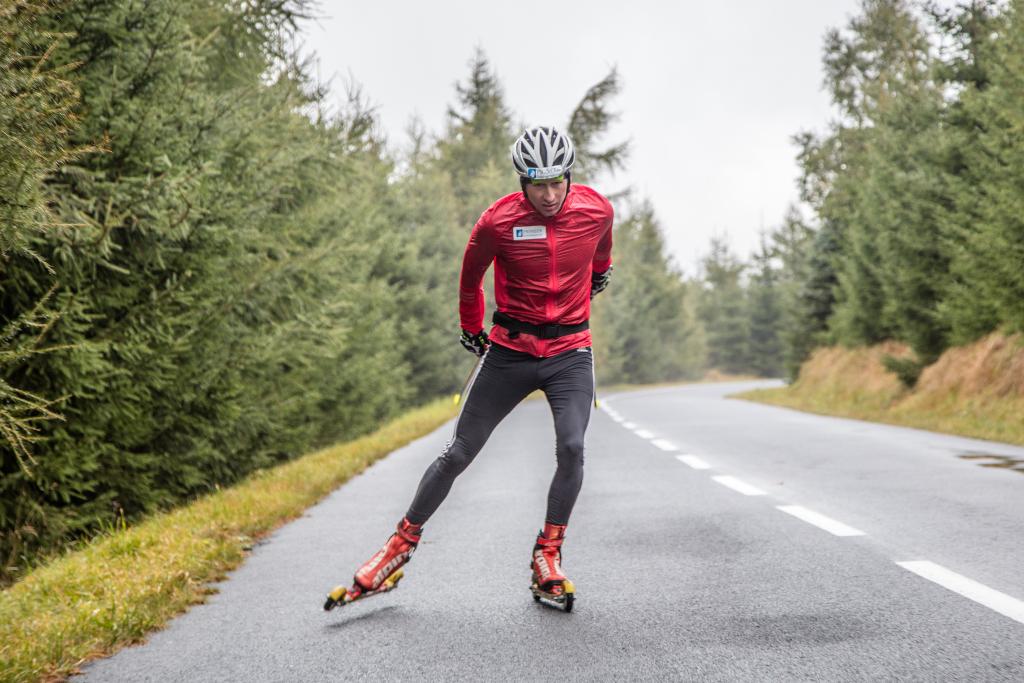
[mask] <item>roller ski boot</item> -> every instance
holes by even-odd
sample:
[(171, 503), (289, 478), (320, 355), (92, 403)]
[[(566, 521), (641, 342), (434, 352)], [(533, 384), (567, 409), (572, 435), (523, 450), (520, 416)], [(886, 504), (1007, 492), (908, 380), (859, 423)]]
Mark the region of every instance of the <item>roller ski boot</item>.
[(572, 611), (575, 599), (575, 589), (573, 584), (562, 572), (560, 564), (561, 560), (561, 549), (566, 526), (545, 523), (544, 530), (540, 532), (533, 550), (531, 565), (532, 575), (531, 590), (534, 600), (562, 608), (567, 613)]
[(330, 592), (324, 606), (325, 611), (375, 595), (388, 592), (395, 588), (404, 575), (402, 567), (410, 559), (418, 544), (423, 526), (411, 524), (403, 518), (395, 532), (378, 552), (355, 573), (351, 589), (341, 584)]

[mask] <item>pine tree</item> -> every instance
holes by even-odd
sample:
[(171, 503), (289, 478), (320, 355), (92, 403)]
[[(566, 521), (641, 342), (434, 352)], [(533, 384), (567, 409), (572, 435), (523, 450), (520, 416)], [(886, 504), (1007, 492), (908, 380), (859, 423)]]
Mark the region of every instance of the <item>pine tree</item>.
[(741, 279), (746, 266), (731, 252), (725, 237), (714, 237), (711, 241), (710, 253), (703, 259), (703, 290), (701, 294), (698, 311), (706, 333), (708, 361), (710, 367), (733, 373), (747, 372), (750, 368), (750, 322)]
[(753, 254), (750, 280), (747, 287), (746, 298), (750, 328), (749, 349), (749, 368), (753, 373), (763, 377), (777, 377), (782, 374), (783, 352), (781, 336), (783, 320), (781, 296), (778, 273), (772, 262), (774, 255), (769, 246), (767, 236), (762, 234), (759, 249)]
[(514, 176), (508, 172), (508, 147), (515, 134), (510, 111), (505, 101), (503, 87), (482, 50), (478, 49), (470, 63), (470, 73), (466, 82), (456, 84), (456, 103), (448, 108), (448, 124), (445, 136), (438, 144), (438, 154), (441, 165), (450, 176), (458, 213), (457, 218), (466, 231), (466, 235), (481, 213), (497, 198), (519, 189)]
[(972, 245), (981, 244), (977, 207), (983, 200), (977, 186), (986, 182), (971, 176), (969, 161), (980, 147), (977, 138), (984, 128), (984, 123), (976, 118), (977, 110), (969, 106), (973, 93), (989, 88), (990, 60), (996, 58), (994, 44), (1000, 34), (998, 28), (1003, 20), (998, 2), (984, 0), (942, 11), (932, 8), (933, 19), (950, 46), (937, 67), (946, 89), (961, 92), (960, 96), (950, 101), (944, 113), (944, 130), (948, 139), (945, 144), (946, 160), (943, 180), (949, 188), (950, 201), (937, 209), (944, 249), (949, 256), (949, 274), (938, 312), (951, 344), (966, 344), (997, 328), (1001, 321), (992, 297), (981, 295), (988, 276), (984, 258), (978, 259)]
[(695, 316), (694, 296), (671, 263), (665, 251), (664, 240), (652, 207), (646, 202), (635, 207), (627, 218), (619, 220), (615, 228), (615, 269), (610, 287), (595, 298), (592, 316), (595, 342), (595, 367), (600, 381), (638, 383), (693, 378), (705, 367), (703, 337)]
[[(867, 0), (845, 30), (830, 32), (825, 51), (826, 82), (841, 117), (824, 136), (800, 135), (801, 197), (813, 207), (820, 226), (809, 254), (806, 280), (796, 301), (797, 324), (790, 326), (792, 361), (801, 358), (809, 343), (869, 344), (891, 337), (910, 343), (922, 364), (934, 359), (951, 343), (965, 343), (1000, 326), (1024, 330), (1024, 279), (1021, 275), (1024, 200), (1019, 188), (1024, 185), (1022, 148), (1024, 47), (1021, 28), (1022, 3), (982, 0), (947, 9), (927, 5), (921, 12), (904, 0)], [(931, 34), (921, 16), (931, 17)]]
[(394, 217), (395, 243), (387, 252), (392, 262), (385, 267), (391, 285), (397, 292), (403, 338), (412, 342), (403, 345), (404, 358), (410, 369), (410, 378), (418, 403), (456, 390), (464, 375), (461, 370), (469, 358), (457, 340), (459, 328), (457, 286), (462, 253), (465, 246), (465, 226), (459, 225), (456, 216), (458, 212), (450, 176), (428, 160), (413, 158), (409, 172), (395, 185)]
[(943, 311), (952, 324), (954, 340), (967, 342), (999, 325), (1015, 331), (1024, 329), (1024, 268), (1024, 217), (1024, 135), (1021, 131), (1024, 124), (1024, 3), (1015, 0), (997, 17), (978, 12), (961, 14), (957, 21), (968, 34), (970, 80), (955, 113), (960, 117), (962, 136), (959, 148), (963, 174), (957, 179), (953, 211), (948, 218), (948, 236), (956, 245), (951, 269), (955, 281)]
[[(78, 89), (70, 79), (69, 69), (56, 67), (50, 58), (61, 38), (44, 27), (49, 15), (57, 9), (53, 3), (26, 1), (0, 12), (0, 131), (0, 251), (0, 272), (8, 269), (14, 256), (35, 260), (45, 270), (50, 268), (31, 248), (31, 241), (53, 228), (53, 220), (46, 205), (44, 187), (48, 175), (86, 150), (72, 148), (68, 140), (77, 122), (74, 111), (79, 99)], [(34, 301), (25, 301), (23, 307), (13, 306), (0, 288), (0, 375), (0, 472), (27, 471), (33, 459), (30, 446), (38, 431), (37, 423), (59, 417), (50, 408), (52, 401), (7, 382), (9, 369), (34, 355), (48, 351), (40, 333), (54, 323), (58, 313), (49, 308), (53, 285), (48, 291), (40, 291)]]
[(56, 282), (50, 306), (61, 313), (35, 337), (54, 352), (18, 357), (5, 367), (5, 382), (54, 404), (65, 420), (42, 426), (31, 467), (15, 467), (5, 454), (0, 515), (5, 574), (34, 551), (96, 527), (122, 509), (129, 518), (182, 500), (333, 439), (359, 434), (406, 405), (412, 394), (403, 357), (396, 297), (377, 256), (385, 251), (391, 222), (386, 210), (391, 169), (365, 110), (312, 120), (319, 95), (300, 64), (281, 47), (300, 3), (258, 2), (229, 7), (196, 2), (104, 0), (46, 16), (47, 30), (67, 36), (52, 54), (54, 69), (75, 64), (73, 78), (84, 97), (69, 144), (104, 146), (51, 174), (42, 195), (59, 226), (26, 236), (25, 248), (12, 250), (0, 278), (6, 320), (30, 314)]
[(781, 332), (783, 364), (788, 379), (795, 379), (802, 363), (816, 346), (828, 343), (827, 330), (834, 303), (836, 279), (833, 263), (840, 248), (829, 223), (814, 231), (805, 221), (797, 210), (791, 206), (781, 226), (772, 233), (773, 254), (780, 260), (779, 284), (783, 323)]
[(578, 104), (571, 115), (567, 129), (576, 149), (576, 162), (572, 172), (574, 181), (586, 183), (602, 172), (613, 173), (624, 168), (629, 154), (629, 142), (625, 141), (611, 145), (602, 149), (598, 147), (598, 141), (618, 118), (618, 114), (610, 110), (610, 100), (619, 94), (622, 86), (617, 70), (613, 68), (607, 76), (590, 88)]
[[(809, 333), (809, 323), (814, 319), (811, 311), (805, 309), (802, 293), (811, 280), (811, 263), (815, 232), (805, 221), (797, 208), (790, 206), (782, 223), (770, 235), (772, 256), (778, 260), (779, 266), (776, 274), (781, 321), (779, 332), (781, 348), (781, 368), (789, 379), (793, 379), (813, 347), (813, 332)], [(830, 308), (825, 313), (820, 325), (814, 332), (826, 328), (824, 323), (830, 312)]]
[(831, 31), (826, 42), (826, 82), (842, 118), (825, 138), (801, 137), (803, 170), (802, 191), (840, 245), (835, 257), (836, 297), (829, 325), (836, 340), (848, 344), (871, 344), (892, 336), (909, 342), (923, 359), (935, 358), (948, 342), (938, 311), (948, 282), (936, 274), (947, 272), (948, 254), (940, 235), (942, 206), (948, 203), (948, 189), (943, 181), (947, 142), (941, 126), (943, 95), (935, 77), (935, 64), (925, 32), (910, 6), (903, 0), (867, 0), (860, 15), (851, 20), (846, 31)]
[(861, 26), (861, 50), (894, 52), (889, 61), (876, 65), (873, 79), (862, 87), (872, 94), (872, 106), (866, 113), (872, 126), (863, 194), (862, 222), (876, 226), (879, 281), (884, 299), (882, 315), (891, 324), (893, 336), (909, 343), (923, 362), (934, 360), (946, 346), (946, 332), (938, 316), (938, 307), (945, 291), (949, 260), (940, 236), (939, 212), (949, 201), (944, 176), (947, 140), (942, 123), (943, 95), (924, 29), (907, 8), (898, 3), (886, 3), (868, 11)]

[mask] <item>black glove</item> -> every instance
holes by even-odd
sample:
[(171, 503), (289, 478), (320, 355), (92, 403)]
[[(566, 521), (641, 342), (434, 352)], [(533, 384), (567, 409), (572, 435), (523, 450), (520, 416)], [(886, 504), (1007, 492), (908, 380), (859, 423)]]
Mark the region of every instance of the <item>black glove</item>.
[(460, 342), (464, 348), (478, 356), (482, 356), (489, 346), (490, 342), (487, 334), (483, 329), (474, 335), (463, 329), (461, 333)]
[(609, 266), (607, 270), (601, 273), (592, 272), (590, 298), (592, 299), (606, 288), (610, 281), (613, 266)]

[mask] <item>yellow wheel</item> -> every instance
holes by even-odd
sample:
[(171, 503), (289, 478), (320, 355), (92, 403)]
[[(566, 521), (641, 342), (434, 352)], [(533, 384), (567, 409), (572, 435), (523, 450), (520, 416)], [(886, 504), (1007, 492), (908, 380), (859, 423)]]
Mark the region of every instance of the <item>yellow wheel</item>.
[(379, 590), (384, 591), (389, 591), (396, 586), (401, 579), (407, 573), (403, 569), (399, 569), (385, 579)]
[(563, 582), (564, 604), (564, 609), (567, 614), (572, 611), (574, 605), (575, 595), (575, 588), (573, 582), (567, 579)]
[(343, 604), (347, 595), (347, 588), (343, 585), (334, 588), (330, 593), (324, 605), (324, 611), (330, 610), (339, 604)]

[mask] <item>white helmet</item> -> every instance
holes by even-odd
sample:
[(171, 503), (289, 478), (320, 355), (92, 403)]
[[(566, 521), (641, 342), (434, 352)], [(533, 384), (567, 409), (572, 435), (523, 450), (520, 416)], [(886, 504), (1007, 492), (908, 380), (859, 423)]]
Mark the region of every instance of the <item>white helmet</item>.
[(542, 126), (528, 129), (521, 134), (510, 148), (512, 161), (517, 173), (524, 178), (541, 180), (557, 178), (566, 174), (575, 162), (575, 153), (574, 146), (570, 138), (553, 127)]

